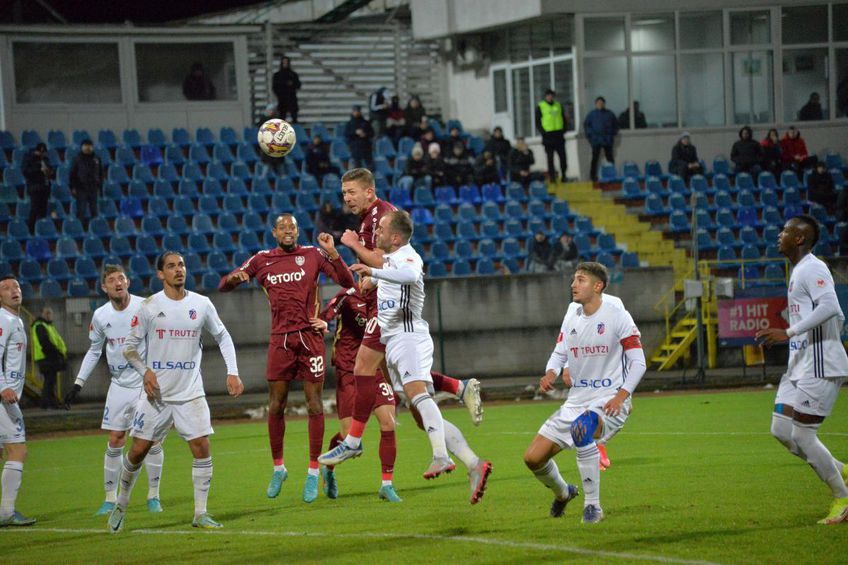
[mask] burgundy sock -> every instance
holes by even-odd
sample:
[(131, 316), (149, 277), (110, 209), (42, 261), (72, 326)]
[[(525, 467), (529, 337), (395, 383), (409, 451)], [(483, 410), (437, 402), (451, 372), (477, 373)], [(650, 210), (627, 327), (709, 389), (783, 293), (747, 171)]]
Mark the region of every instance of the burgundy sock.
[(355, 425), (351, 426), (351, 434), (355, 437), (361, 437), (364, 426), (370, 416), (376, 396), (377, 386), (375, 376), (371, 375), (355, 375), (354, 379), (355, 385), (355, 397), (353, 413), (354, 424), (358, 422), (362, 426)]
[(268, 431), (272, 457), (276, 463), (279, 460), (282, 465), (284, 446), (285, 422), (284, 414), (277, 415), (269, 411), (268, 418)]
[(447, 392), (454, 395), (458, 394), (460, 384), (459, 380), (450, 377), (434, 371), (431, 371), (431, 377), (433, 381), (434, 389), (437, 391)]
[(396, 441), (395, 430), (389, 431), (381, 431), (381, 436), (379, 448), (379, 456), (381, 464), (383, 480), (391, 480), (392, 478), (396, 456)]
[(309, 454), (310, 464), (315, 463), (317, 466), (317, 460), (322, 451), (325, 425), (325, 421), (323, 412), (318, 414), (310, 414), (308, 417)]

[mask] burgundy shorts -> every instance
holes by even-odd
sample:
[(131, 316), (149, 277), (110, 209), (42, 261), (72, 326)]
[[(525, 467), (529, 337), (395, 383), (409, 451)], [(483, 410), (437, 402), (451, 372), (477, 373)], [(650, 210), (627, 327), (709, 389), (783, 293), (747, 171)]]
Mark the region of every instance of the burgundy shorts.
[[(352, 417), (355, 400), (355, 377), (351, 372), (337, 370), (336, 375), (336, 390), (337, 412), (338, 418), (341, 419)], [(386, 405), (395, 406), (395, 397), (392, 388), (382, 376), (379, 370), (376, 377), (377, 381), (377, 392), (372, 411), (378, 407)]]
[(361, 344), (381, 353), (385, 353), (385, 345), (380, 342), (381, 334), (376, 314), (375, 316), (369, 318), (365, 328), (365, 332)]
[(325, 356), (325, 347), (323, 336), (309, 329), (304, 330), (272, 335), (269, 343), (266, 376), (267, 381), (283, 381), (302, 380), (306, 382), (323, 382), (325, 374), (324, 360)]

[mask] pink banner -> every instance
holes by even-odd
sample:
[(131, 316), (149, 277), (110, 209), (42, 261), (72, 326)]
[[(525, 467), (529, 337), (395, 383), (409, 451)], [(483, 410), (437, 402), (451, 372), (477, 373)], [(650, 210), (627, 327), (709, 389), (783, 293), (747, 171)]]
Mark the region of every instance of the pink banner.
[(758, 330), (768, 328), (787, 328), (788, 326), (782, 315), (787, 306), (787, 300), (785, 296), (776, 297), (758, 297), (722, 300), (718, 302), (719, 339), (750, 343), (754, 343), (754, 336)]

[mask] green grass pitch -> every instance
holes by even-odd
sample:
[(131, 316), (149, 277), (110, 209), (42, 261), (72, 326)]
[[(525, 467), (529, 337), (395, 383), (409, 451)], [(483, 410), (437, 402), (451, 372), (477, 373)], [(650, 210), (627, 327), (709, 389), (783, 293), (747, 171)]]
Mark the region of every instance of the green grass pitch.
[[(602, 474), (601, 495), (607, 519), (594, 527), (580, 524), (582, 495), (560, 520), (548, 517), (551, 495), (523, 466), (522, 453), (543, 420), (558, 407), (552, 401), (487, 406), (483, 425), (474, 429), (465, 410), (444, 410), (447, 417), (462, 429), (477, 453), (493, 461), (494, 469), (484, 501), (475, 506), (468, 505), (468, 483), (461, 464), (454, 474), (429, 482), (420, 478), (429, 461), (429, 444), (405, 410), (400, 417), (395, 485), (404, 501), (398, 505), (379, 501), (378, 428), (373, 420), (366, 433), (364, 457), (339, 466), (340, 498), (332, 502), (322, 495), (312, 505), (301, 502), (307, 456), (306, 420), (287, 421), (286, 458), (289, 476), (278, 499), (270, 500), (264, 495), (271, 469), (264, 423), (219, 425), (211, 441), (215, 469), (208, 510), (226, 527), (211, 534), (190, 528), (193, 508), (189, 448), (174, 434), (167, 440), (161, 499), (166, 512), (154, 515), (145, 511), (146, 474), (141, 475), (121, 534), (107, 535), (104, 519), (92, 516), (102, 501), (102, 462), (106, 438), (103, 434), (32, 440), (17, 508), (40, 521), (33, 529), (0, 529), (0, 555), (3, 563), (207, 563), (306, 562), (370, 563), (455, 562), (496, 563), (538, 562), (617, 563), (641, 562), (794, 563), (845, 563), (848, 552), (848, 525), (827, 527), (815, 524), (828, 510), (831, 495), (806, 464), (788, 454), (768, 433), (774, 391), (669, 395), (637, 394), (634, 412), (624, 430), (608, 445), (613, 467)], [(848, 460), (848, 399), (844, 393), (821, 435), (836, 456)], [(573, 452), (558, 455), (558, 464), (568, 482), (579, 482)], [(337, 430), (333, 416), (327, 418), (327, 439)]]

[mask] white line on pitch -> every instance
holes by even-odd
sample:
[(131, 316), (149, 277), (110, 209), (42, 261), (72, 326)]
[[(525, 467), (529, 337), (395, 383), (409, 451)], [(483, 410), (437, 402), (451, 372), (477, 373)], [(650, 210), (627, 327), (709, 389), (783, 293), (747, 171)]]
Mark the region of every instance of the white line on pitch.
[[(244, 530), (239, 531), (217, 530), (210, 531), (139, 529), (128, 533), (146, 535), (200, 535), (268, 537), (272, 536), (352, 539), (361, 538), (396, 540), (411, 539), (434, 541), (464, 542), (485, 545), (543, 551), (556, 551), (589, 556), (646, 561), (687, 565), (719, 565), (714, 562), (699, 560), (689, 560), (655, 555), (587, 549), (578, 547), (494, 539), (470, 536), (441, 536), (428, 534), (377, 532), (344, 533)], [(103, 529), (67, 528), (33, 528), (4, 529), (0, 532), (31, 533), (77, 533), (108, 534), (108, 530)]]

